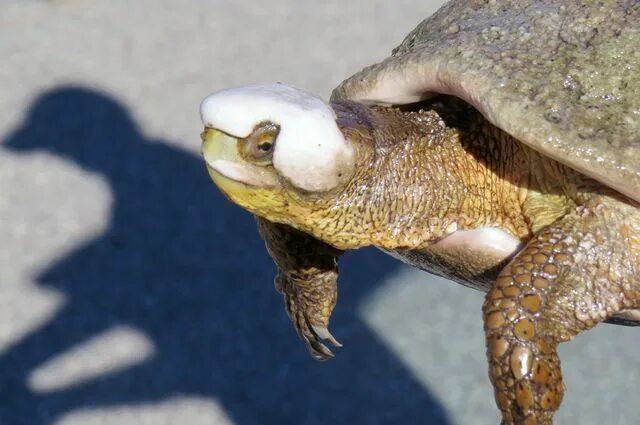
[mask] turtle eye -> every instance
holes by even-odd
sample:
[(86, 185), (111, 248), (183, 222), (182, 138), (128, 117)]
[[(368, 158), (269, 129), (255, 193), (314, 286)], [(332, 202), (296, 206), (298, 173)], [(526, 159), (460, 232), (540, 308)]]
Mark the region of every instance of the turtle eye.
[(245, 159), (258, 165), (271, 165), (272, 159), (276, 139), (280, 129), (277, 125), (271, 122), (265, 122), (257, 125), (249, 136), (240, 140), (239, 147), (240, 154)]

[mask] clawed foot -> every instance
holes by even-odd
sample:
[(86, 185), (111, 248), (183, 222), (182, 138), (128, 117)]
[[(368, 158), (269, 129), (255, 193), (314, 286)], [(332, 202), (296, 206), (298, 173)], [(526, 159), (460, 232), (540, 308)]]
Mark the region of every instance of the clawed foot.
[[(333, 353), (325, 343), (338, 347), (343, 346), (333, 336), (327, 328), (331, 311), (335, 304), (336, 296), (335, 285), (325, 278), (303, 286), (295, 284), (282, 274), (278, 274), (275, 280), (276, 289), (284, 295), (286, 310), (299, 336), (305, 343), (312, 357), (317, 360), (322, 361), (335, 357)], [(330, 283), (329, 287), (324, 283)]]

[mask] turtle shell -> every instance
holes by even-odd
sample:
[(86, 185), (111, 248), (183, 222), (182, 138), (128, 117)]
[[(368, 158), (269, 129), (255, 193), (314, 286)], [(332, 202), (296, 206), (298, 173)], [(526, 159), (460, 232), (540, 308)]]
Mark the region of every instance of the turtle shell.
[(453, 0), (417, 26), (393, 52), (390, 57), (355, 74), (334, 90), (332, 100), (350, 99), (373, 104), (409, 104), (440, 94), (454, 95), (470, 103), (492, 123), (534, 149), (640, 201), (640, 1), (516, 0), (471, 1)]

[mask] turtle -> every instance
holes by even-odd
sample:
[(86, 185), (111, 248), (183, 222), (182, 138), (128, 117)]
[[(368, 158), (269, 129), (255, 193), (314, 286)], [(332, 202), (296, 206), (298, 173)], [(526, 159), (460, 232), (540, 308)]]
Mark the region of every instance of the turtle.
[(327, 328), (337, 297), (338, 259), (344, 251), (373, 245), (403, 262), (487, 293), (482, 307), (489, 375), (503, 424), (551, 424), (565, 392), (557, 346), (602, 322), (640, 325), (640, 6), (636, 0), (585, 2), (574, 0), (453, 0), (419, 24), (387, 58), (349, 77), (334, 89), (329, 100), (281, 83), (230, 88), (208, 95), (201, 104), (202, 151), (210, 177), (229, 199), (256, 216), (258, 229), (277, 268), (275, 287), (283, 296), (288, 316), (312, 355), (320, 361), (334, 356), (328, 345), (341, 346)]

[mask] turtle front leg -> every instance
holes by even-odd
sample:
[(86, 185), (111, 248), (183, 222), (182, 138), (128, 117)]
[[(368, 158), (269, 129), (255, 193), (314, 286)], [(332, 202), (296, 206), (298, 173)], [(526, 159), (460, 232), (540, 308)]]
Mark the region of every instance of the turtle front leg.
[(321, 341), (325, 341), (337, 347), (341, 346), (328, 330), (329, 320), (337, 299), (338, 258), (342, 252), (304, 233), (298, 231), (289, 226), (270, 222), (258, 217), (258, 228), (270, 255), (278, 267), (278, 271), (274, 281), (276, 288), (284, 297), (286, 310), (300, 338), (304, 341), (312, 356), (319, 361), (333, 357), (333, 352)]
[(583, 207), (540, 231), (502, 272), (487, 295), (483, 308), (489, 366), (489, 374), (495, 390), (496, 402), (502, 413), (503, 424), (548, 425), (553, 423), (553, 415), (562, 401), (564, 390), (559, 358), (556, 350), (559, 343), (571, 340), (579, 333), (623, 310), (638, 308), (640, 299), (637, 272), (640, 267), (640, 218), (631, 208), (612, 208), (602, 203), (593, 203), (591, 208)]

